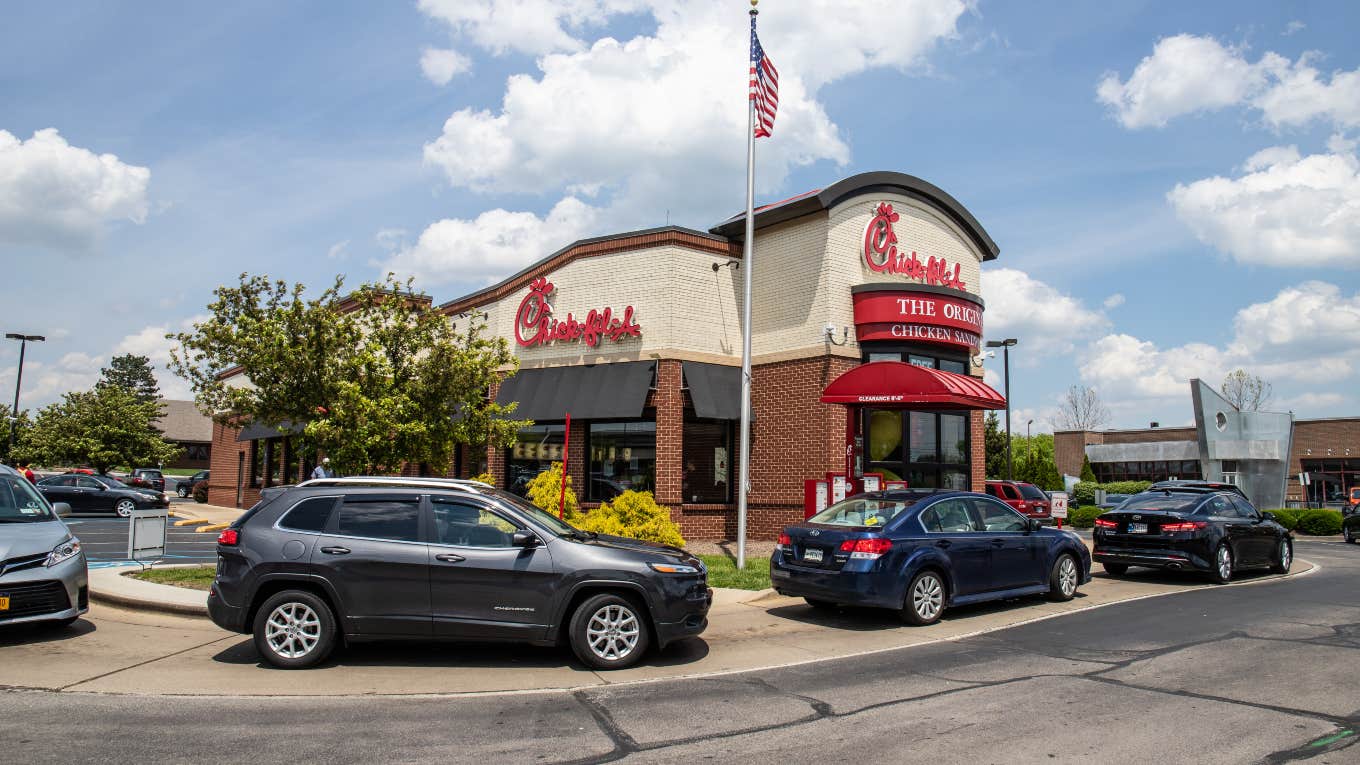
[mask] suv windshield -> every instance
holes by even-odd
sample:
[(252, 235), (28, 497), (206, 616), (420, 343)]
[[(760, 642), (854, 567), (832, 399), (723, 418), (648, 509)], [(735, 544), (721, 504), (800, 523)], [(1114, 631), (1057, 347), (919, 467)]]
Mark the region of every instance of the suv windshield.
[(1018, 487), (1021, 494), (1025, 499), (1044, 501), (1048, 501), (1048, 496), (1036, 486), (1032, 484), (1020, 483)]
[(916, 503), (916, 499), (893, 499), (860, 497), (848, 499), (834, 505), (808, 519), (809, 523), (863, 527), (881, 527), (886, 525), (898, 515)]
[(1151, 491), (1146, 493), (1133, 496), (1118, 507), (1121, 512), (1139, 511), (1156, 512), (1170, 512), (1183, 513), (1192, 511), (1207, 495), (1199, 493), (1179, 493), (1156, 491)]
[(497, 489), (486, 490), (482, 489), (482, 493), (489, 495), (528, 516), (537, 523), (546, 527), (558, 535), (571, 536), (582, 534), (579, 530), (529, 502), (525, 499), (505, 490)]
[(6, 474), (0, 476), (0, 523), (16, 523), (50, 521), (54, 518), (44, 498), (22, 477)]

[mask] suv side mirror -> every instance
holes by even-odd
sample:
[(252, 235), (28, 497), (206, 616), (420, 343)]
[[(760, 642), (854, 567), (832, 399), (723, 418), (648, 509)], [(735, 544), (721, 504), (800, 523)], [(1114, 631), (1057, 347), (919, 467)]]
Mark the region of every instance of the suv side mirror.
[(52, 508), (55, 514), (59, 517), (66, 517), (70, 516), (72, 509), (68, 503), (64, 502), (56, 502), (52, 504)]
[(531, 549), (540, 545), (541, 541), (535, 534), (528, 532), (518, 531), (513, 533), (512, 541), (512, 545)]

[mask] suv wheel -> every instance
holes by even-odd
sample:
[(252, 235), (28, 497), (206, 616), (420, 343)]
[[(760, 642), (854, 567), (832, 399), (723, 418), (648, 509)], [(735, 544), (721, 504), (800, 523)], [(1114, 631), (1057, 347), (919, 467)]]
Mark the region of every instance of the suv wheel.
[(586, 599), (573, 613), (569, 627), (570, 644), (576, 656), (586, 665), (595, 669), (620, 669), (635, 664), (647, 650), (649, 638), (644, 613), (628, 600), (614, 594), (599, 594)]
[(324, 660), (333, 649), (336, 641), (336, 626), (334, 616), (327, 604), (313, 593), (299, 590), (287, 590), (271, 596), (257, 611), (253, 627), (254, 641), (257, 649), (265, 660), (276, 667), (291, 669), (310, 667)]
[(177, 495), (181, 498), (187, 498), (189, 495), (189, 489), (185, 482), (181, 482), (177, 488)]

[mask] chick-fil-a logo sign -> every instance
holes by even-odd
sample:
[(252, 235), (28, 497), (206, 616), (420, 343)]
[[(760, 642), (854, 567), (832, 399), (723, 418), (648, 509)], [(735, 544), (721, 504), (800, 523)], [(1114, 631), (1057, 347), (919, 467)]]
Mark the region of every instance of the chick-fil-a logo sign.
[(947, 260), (930, 256), (923, 264), (914, 250), (909, 254), (899, 251), (893, 225), (900, 217), (889, 202), (880, 202), (875, 210), (875, 215), (866, 229), (864, 240), (864, 257), (867, 265), (873, 272), (902, 275), (925, 282), (961, 290), (966, 289), (966, 284), (960, 277), (960, 265), (955, 263), (951, 274)]
[(532, 281), (528, 293), (520, 303), (515, 320), (515, 337), (520, 346), (544, 345), (558, 341), (582, 341), (590, 347), (596, 346), (602, 337), (616, 342), (630, 336), (640, 338), (640, 327), (633, 319), (634, 307), (625, 307), (621, 318), (615, 317), (612, 308), (590, 310), (583, 320), (578, 320), (570, 313), (562, 320), (553, 317), (553, 309), (547, 298), (555, 291), (555, 286), (543, 277)]

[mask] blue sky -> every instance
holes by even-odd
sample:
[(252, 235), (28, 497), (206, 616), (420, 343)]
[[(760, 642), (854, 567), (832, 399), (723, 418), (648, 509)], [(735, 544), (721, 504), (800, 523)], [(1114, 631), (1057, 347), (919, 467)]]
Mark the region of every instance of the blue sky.
[[(538, 1), (424, 0), (406, 3), (21, 3), (8, 7), (0, 39), (0, 255), (10, 297), (0, 304), (0, 328), (50, 336), (27, 355), (24, 405), (39, 406), (91, 383), (110, 355), (127, 350), (166, 358), (164, 335), (202, 313), (214, 287), (245, 271), (321, 285), (340, 272), (354, 285), (396, 268), (442, 303), (580, 238), (670, 222), (705, 229), (742, 207), (745, 113), (745, 4), (592, 0)], [(988, 337), (1019, 337), (1012, 359), (1012, 399), (1018, 423), (1045, 430), (1062, 393), (1074, 383), (1097, 388), (1119, 427), (1190, 421), (1189, 377), (1218, 381), (1240, 366), (1274, 383), (1274, 407), (1306, 417), (1360, 416), (1360, 165), (1354, 140), (1360, 137), (1360, 6), (1345, 2), (1144, 3), (765, 0), (761, 40), (781, 71), (781, 108), (773, 139), (760, 141), (759, 198), (773, 201), (866, 170), (898, 170), (939, 184), (970, 208), (1002, 248), (983, 276)], [(0, 393), (11, 395), (18, 348), (0, 347)], [(161, 373), (166, 391), (184, 396), (183, 383)]]

